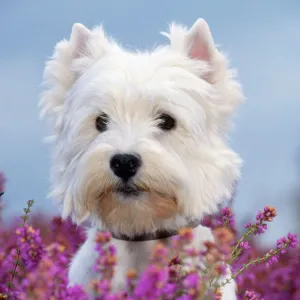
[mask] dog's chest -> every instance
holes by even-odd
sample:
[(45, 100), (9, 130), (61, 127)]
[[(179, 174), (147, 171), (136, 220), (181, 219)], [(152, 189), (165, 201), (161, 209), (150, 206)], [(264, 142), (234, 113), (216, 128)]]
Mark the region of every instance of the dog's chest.
[(117, 268), (125, 271), (132, 268), (138, 271), (138, 273), (142, 272), (146, 267), (149, 263), (151, 256), (153, 247), (156, 241), (132, 242), (116, 240), (112, 240), (117, 250)]

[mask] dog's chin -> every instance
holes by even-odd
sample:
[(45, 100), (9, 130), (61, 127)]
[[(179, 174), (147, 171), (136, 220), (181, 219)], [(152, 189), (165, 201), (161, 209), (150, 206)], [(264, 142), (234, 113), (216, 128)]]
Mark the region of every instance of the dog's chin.
[(134, 234), (144, 232), (151, 232), (156, 228), (161, 221), (175, 217), (178, 212), (177, 202), (175, 197), (162, 192), (153, 191), (144, 187), (140, 187), (136, 185), (129, 184), (127, 185), (119, 185), (102, 194), (99, 200), (95, 200), (96, 208), (99, 216), (108, 229), (118, 233), (129, 234)]

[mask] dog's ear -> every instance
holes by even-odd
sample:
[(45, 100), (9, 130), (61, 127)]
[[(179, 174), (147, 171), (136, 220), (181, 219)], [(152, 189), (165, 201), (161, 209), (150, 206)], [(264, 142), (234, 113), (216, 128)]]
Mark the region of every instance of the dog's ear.
[(205, 78), (208, 82), (214, 83), (218, 74), (224, 66), (224, 61), (223, 57), (217, 49), (214, 42), (211, 32), (207, 23), (205, 20), (200, 18), (194, 24), (190, 29), (181, 26), (174, 23), (170, 25), (170, 33), (162, 33), (170, 39), (171, 48), (176, 51), (181, 53), (192, 59), (199, 60), (203, 61), (207, 63), (210, 70)]
[(186, 48), (188, 56), (192, 58), (206, 61), (210, 63), (212, 62), (217, 51), (208, 25), (204, 19), (198, 19), (191, 28), (188, 32), (186, 36)]
[(72, 28), (72, 32), (70, 38), (70, 42), (72, 46), (73, 50), (73, 58), (78, 58), (90, 55), (88, 49), (88, 43), (91, 38), (92, 38), (92, 34), (90, 30), (88, 29), (83, 25), (79, 23), (75, 23)]
[(56, 44), (53, 56), (47, 61), (44, 72), (44, 80), (45, 92), (42, 94), (40, 103), (41, 117), (50, 116), (54, 121), (54, 136), (58, 136), (61, 129), (62, 119), (62, 113), (64, 105), (65, 96), (76, 80), (81, 75), (99, 59), (105, 55), (109, 50), (111, 44), (105, 36), (102, 27), (97, 27), (92, 30), (88, 29), (81, 24), (73, 24), (72, 32), (69, 40), (63, 40)]
[(74, 71), (76, 76), (80, 75), (88, 68), (93, 65), (96, 61), (102, 57), (108, 52), (110, 48), (110, 44), (105, 35), (102, 27), (97, 27), (92, 30), (87, 29), (84, 25), (77, 23), (73, 25), (71, 36), (70, 39), (70, 43), (72, 50), (72, 70)]

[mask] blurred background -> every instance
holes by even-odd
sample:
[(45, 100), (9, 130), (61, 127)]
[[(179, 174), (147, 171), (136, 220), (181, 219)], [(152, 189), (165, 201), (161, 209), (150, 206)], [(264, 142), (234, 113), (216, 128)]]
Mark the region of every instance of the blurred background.
[(87, 0), (83, 1), (65, 0), (42, 1), (38, 0), (24, 1), (1, 0), (0, 5), (0, 113), (0, 171), (3, 171), (8, 179), (4, 200), (6, 205), (4, 218), (8, 219), (13, 215), (20, 215), (27, 200), (32, 198), (36, 200), (35, 210), (53, 214), (58, 213), (50, 200), (46, 199), (48, 184), (51, 145), (42, 143), (47, 131), (45, 124), (39, 121), (37, 105), (41, 91), (40, 84), (45, 60), (50, 56), (56, 43), (63, 38), (68, 38), (73, 22), (79, 22), (89, 27), (102, 23), (106, 31), (126, 46), (143, 49), (167, 42), (158, 32), (167, 30), (168, 23), (174, 21), (191, 26), (197, 18), (202, 17), (208, 21), (215, 40), (229, 56), (233, 67), (237, 67), (247, 100), (237, 113), (235, 130), (231, 135), (233, 147), (244, 160), (243, 174), (238, 186), (234, 207), (240, 223), (254, 218), (257, 210), (269, 204), (277, 208), (278, 216), (262, 242), (271, 243), (288, 231), (300, 232), (300, 84), (300, 4), (299, 0), (247, 1), (221, 1), (213, 0), (207, 1), (135, 0), (127, 1), (115, 0), (105, 1)]

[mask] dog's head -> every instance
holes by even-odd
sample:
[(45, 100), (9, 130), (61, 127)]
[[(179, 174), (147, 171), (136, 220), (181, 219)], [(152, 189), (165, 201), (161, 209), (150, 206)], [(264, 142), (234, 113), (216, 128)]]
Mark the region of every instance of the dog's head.
[(230, 124), (229, 117), (243, 98), (240, 86), (235, 79), (234, 71), (228, 69), (226, 57), (216, 48), (207, 23), (200, 19), (189, 29), (173, 24), (167, 34), (170, 44), (150, 52), (132, 52), (124, 50), (116, 42), (106, 37), (101, 27), (90, 30), (79, 24), (74, 24), (70, 39), (58, 43), (53, 56), (45, 67), (45, 82), (48, 86), (41, 100), (42, 115), (47, 114), (53, 118), (53, 137), (55, 141), (55, 155), (52, 174), (53, 187), (52, 196), (61, 200), (63, 217), (70, 216), (78, 223), (87, 219), (98, 220), (109, 230), (129, 234), (156, 229), (172, 222), (213, 212), (221, 201), (231, 196), (234, 183), (239, 175), (241, 160), (227, 145), (226, 136)]

